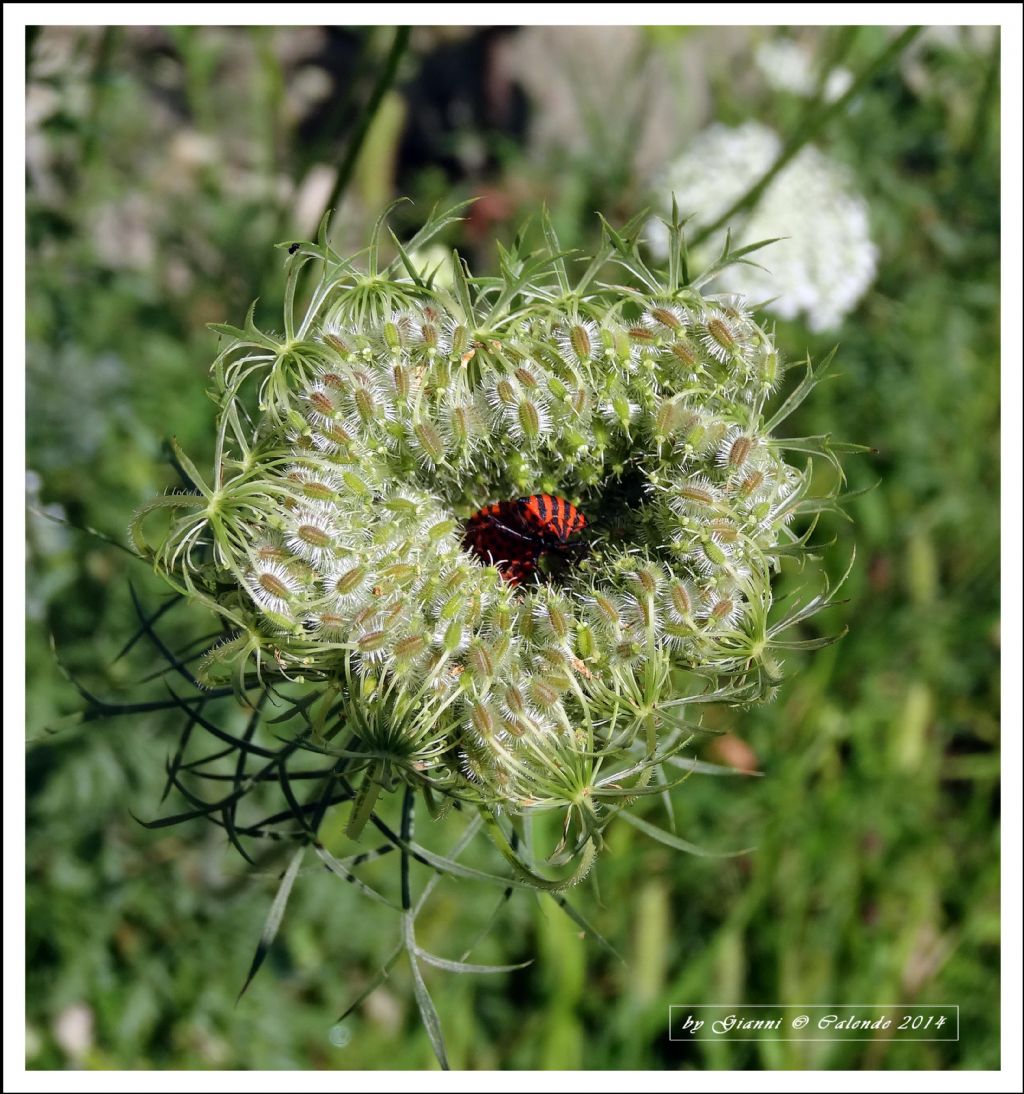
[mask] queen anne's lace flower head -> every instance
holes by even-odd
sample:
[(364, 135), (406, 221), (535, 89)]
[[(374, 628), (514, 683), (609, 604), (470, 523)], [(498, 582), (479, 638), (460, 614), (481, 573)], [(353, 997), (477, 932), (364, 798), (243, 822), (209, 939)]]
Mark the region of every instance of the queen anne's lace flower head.
[[(352, 808), (351, 833), (366, 819), (365, 796), (398, 784), (504, 811), (562, 809), (586, 861), (624, 798), (659, 790), (651, 773), (693, 737), (685, 704), (698, 701), (748, 702), (771, 693), (778, 683), (776, 636), (788, 621), (771, 619), (772, 579), (782, 555), (802, 549), (792, 515), (815, 511), (809, 467), (791, 465), (768, 408), (782, 371), (771, 333), (735, 295), (708, 296), (681, 277), (679, 226), (669, 274), (655, 275), (637, 257), (635, 237), (608, 233), (604, 248), (575, 285), (558, 257), (504, 253), (502, 277), (473, 281), (456, 262), (451, 291), (434, 286), (399, 259), (381, 272), (375, 248), (369, 274), (338, 258), (323, 238), (287, 257), (290, 286), (307, 263), (321, 272), (305, 317), (285, 313), (284, 335), (218, 325), (227, 342), (213, 369), (220, 410), (214, 472), (209, 478), (178, 454), (196, 492), (159, 498), (133, 525), (133, 539), (175, 586), (219, 614), (231, 634), (202, 663), (205, 681), (300, 681), (338, 701), (323, 707), (321, 739), (344, 741), (348, 777), (364, 787)], [(517, 587), (466, 545), (466, 520), (485, 505), (543, 492), (568, 501), (587, 517), (584, 547)], [(151, 547), (142, 522), (156, 510), (173, 516), (164, 536)], [(609, 261), (620, 262), (628, 283), (608, 285)], [(816, 443), (805, 439), (792, 447), (813, 455)], [(796, 396), (810, 389), (809, 370)]]
[[(736, 246), (771, 239), (778, 240), (753, 256), (758, 265), (736, 264), (721, 273), (719, 287), (764, 303), (765, 309), (786, 319), (804, 315), (811, 330), (835, 329), (856, 305), (876, 275), (877, 250), (870, 236), (868, 206), (855, 190), (847, 171), (810, 145), (801, 150), (768, 187), (754, 208), (730, 226)], [(697, 136), (686, 152), (666, 170), (656, 186), (663, 202), (674, 196), (682, 216), (692, 216), (694, 228), (714, 222), (768, 170), (781, 150), (781, 140), (772, 130), (753, 121), (734, 128), (716, 124)], [(667, 234), (663, 224), (655, 219), (648, 225), (648, 241), (652, 251), (660, 257), (666, 254)], [(708, 242), (708, 249), (720, 248), (725, 236), (725, 230)]]

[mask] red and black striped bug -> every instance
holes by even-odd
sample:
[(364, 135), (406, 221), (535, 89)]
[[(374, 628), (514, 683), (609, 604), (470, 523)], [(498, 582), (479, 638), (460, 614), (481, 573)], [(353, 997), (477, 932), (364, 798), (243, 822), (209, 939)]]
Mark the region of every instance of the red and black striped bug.
[(504, 579), (511, 585), (520, 585), (536, 573), (539, 560), (545, 554), (568, 558), (577, 550), (578, 545), (571, 540), (586, 527), (586, 518), (574, 505), (562, 498), (547, 494), (539, 494), (514, 500), (499, 502), (486, 506), (471, 516), (467, 522), (462, 546), (485, 562), (496, 566)]

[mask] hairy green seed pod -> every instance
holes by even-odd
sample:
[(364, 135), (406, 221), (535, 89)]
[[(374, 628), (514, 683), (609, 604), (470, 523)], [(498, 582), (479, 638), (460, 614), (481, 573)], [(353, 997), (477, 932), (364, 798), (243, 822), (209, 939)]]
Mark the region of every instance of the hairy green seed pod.
[(469, 444), (472, 431), (470, 416), (466, 407), (456, 406), (451, 409), (449, 420), (449, 426), (454, 443), (457, 448), (462, 448)]
[(327, 393), (319, 390), (312, 390), (309, 395), (309, 402), (315, 411), (325, 417), (329, 418), (334, 416), (337, 409), (334, 403)]
[(505, 689), (504, 693), (505, 701), (510, 711), (520, 719), (526, 716), (528, 709), (526, 698), (520, 688), (515, 685), (508, 685)]
[(677, 340), (670, 345), (670, 350), (677, 360), (688, 369), (693, 369), (699, 364), (699, 359), (693, 347), (685, 341)]
[(493, 738), (495, 730), (495, 720), (491, 712), (484, 703), (477, 701), (472, 705), (472, 722), (474, 730), (484, 740)]
[(523, 434), (528, 440), (535, 440), (539, 437), (541, 430), (541, 419), (537, 404), (528, 399), (524, 399), (519, 402), (517, 410), (519, 424)]
[(388, 321), (383, 324), (382, 331), (384, 339), (388, 347), (392, 350), (400, 349), (402, 344), (402, 338), (398, 326), (394, 322)]
[(470, 648), (467, 654), (467, 666), (470, 672), (477, 678), (483, 680), (490, 680), (495, 674), (495, 665), (490, 653), (485, 645), (481, 643), (474, 643)]
[(753, 438), (742, 434), (732, 442), (728, 450), (727, 462), (730, 467), (736, 469), (742, 468), (748, 459), (754, 443)]
[(648, 328), (639, 324), (629, 325), (627, 329), (628, 337), (632, 343), (646, 344), (653, 344), (656, 340), (656, 335)]
[(560, 696), (559, 690), (554, 686), (549, 678), (535, 677), (530, 681), (530, 693), (533, 700), (541, 710), (549, 710), (558, 703)]
[(359, 636), (357, 640), (357, 645), (360, 652), (364, 653), (375, 652), (384, 648), (387, 644), (389, 640), (389, 634), (384, 630), (374, 630), (376, 631), (367, 632)]
[(717, 519), (709, 522), (706, 527), (708, 533), (712, 535), (717, 542), (727, 544), (737, 543), (739, 536), (739, 530), (735, 524), (723, 519)]
[(335, 491), (325, 484), (317, 481), (307, 481), (302, 484), (301, 489), (304, 496), (315, 501), (331, 502), (335, 500), (337, 496)]
[(701, 549), (704, 555), (710, 563), (717, 567), (724, 566), (728, 560), (728, 556), (714, 541), (709, 538), (705, 538), (701, 543)]
[(684, 425), (690, 412), (683, 402), (681, 396), (674, 396), (661, 401), (655, 416), (654, 427), (654, 434), (656, 438), (667, 439)]
[(527, 728), (525, 724), (518, 719), (513, 717), (503, 716), (501, 719), (501, 726), (503, 731), (515, 738), (521, 738), (525, 736), (527, 732)]
[(339, 373), (329, 371), (321, 374), (320, 381), (325, 387), (338, 392), (345, 392), (349, 386), (345, 380)]
[(357, 564), (338, 576), (334, 583), (334, 590), (341, 595), (349, 595), (363, 584), (369, 574), (366, 566), (362, 564)]
[(714, 621), (719, 622), (730, 617), (734, 609), (734, 602), (728, 598), (724, 598), (713, 606), (709, 614)]
[(444, 649), (450, 653), (454, 653), (462, 645), (464, 633), (464, 625), (460, 620), (456, 619), (449, 623), (445, 631), (443, 642)]
[(517, 404), (518, 398), (516, 389), (512, 382), (507, 379), (502, 379), (496, 384), (495, 391), (498, 399), (504, 406), (513, 407)]
[(444, 440), (439, 432), (432, 424), (425, 422), (419, 422), (414, 427), (414, 434), (419, 445), (424, 454), (432, 464), (439, 464), (443, 462), (445, 457), (445, 449)]
[(547, 380), (547, 388), (550, 394), (558, 401), (566, 401), (569, 397), (569, 390), (563, 382), (556, 376), (549, 376)]
[(358, 414), (363, 424), (372, 424), (378, 417), (380, 412), (377, 399), (370, 389), (360, 386), (354, 390), (354, 403)]
[(320, 527), (312, 524), (301, 524), (296, 530), (297, 537), (310, 546), (317, 548), (329, 548), (332, 542), (330, 535)]
[(670, 588), (670, 596), (673, 607), (680, 617), (686, 617), (690, 616), (693, 610), (693, 606), (691, 594), (689, 590), (685, 584), (681, 582), (673, 582)]
[(353, 472), (346, 471), (341, 474), (345, 484), (354, 494), (363, 497), (368, 497), (373, 493), (368, 484), (364, 482), (362, 478)]
[(710, 486), (706, 486), (698, 482), (684, 483), (678, 487), (678, 496), (683, 500), (697, 507), (710, 510), (715, 508), (717, 501), (716, 494)]
[(590, 335), (585, 326), (581, 324), (575, 324), (570, 327), (569, 336), (572, 347), (578, 359), (582, 361), (589, 359), (592, 351), (592, 347)]
[(420, 507), (417, 502), (409, 498), (396, 495), (385, 499), (382, 504), (385, 508), (394, 513), (400, 515), (415, 517), (419, 511)]
[(767, 480), (766, 472), (755, 469), (748, 472), (737, 486), (737, 493), (743, 498), (747, 498), (754, 494), (764, 486)]
[(617, 627), (621, 625), (621, 615), (618, 607), (613, 600), (609, 597), (600, 593), (593, 594), (593, 603), (603, 622), (612, 627)]
[(678, 316), (668, 308), (660, 306), (651, 307), (650, 314), (652, 319), (661, 325), (672, 330), (678, 330), (682, 327), (682, 323)]
[(263, 572), (258, 575), (258, 581), (261, 587), (271, 596), (283, 600), (287, 600), (291, 596), (292, 590), (282, 580), (272, 573), (268, 572)]
[(587, 623), (580, 623), (577, 628), (576, 641), (576, 647), (579, 657), (586, 661), (590, 660), (596, 657), (598, 650), (598, 642), (593, 630)]
[(572, 624), (568, 616), (562, 609), (560, 605), (553, 601), (549, 601), (545, 608), (546, 621), (555, 637), (563, 641), (569, 637), (572, 631)]
[(723, 349), (731, 353), (736, 349), (736, 341), (731, 331), (725, 322), (718, 318), (711, 318), (707, 324), (707, 330), (712, 339)]
[(456, 357), (461, 359), (466, 352), (469, 344), (469, 337), (468, 332), (465, 326), (460, 324), (453, 327), (451, 338), (452, 354)]
[(401, 401), (407, 401), (410, 395), (412, 387), (412, 378), (409, 369), (403, 365), (399, 364), (395, 364), (392, 368), (392, 378), (396, 397)]
[(380, 576), (386, 580), (391, 581), (398, 585), (406, 585), (415, 579), (418, 575), (419, 569), (415, 564), (409, 563), (398, 563), (382, 569)]
[(396, 657), (402, 660), (409, 660), (419, 657), (427, 650), (427, 640), (421, 635), (416, 634), (406, 636), (396, 641), (394, 649)]
[(437, 522), (427, 529), (427, 538), (430, 543), (435, 543), (445, 538), (453, 533), (459, 525), (455, 520), (450, 519)]

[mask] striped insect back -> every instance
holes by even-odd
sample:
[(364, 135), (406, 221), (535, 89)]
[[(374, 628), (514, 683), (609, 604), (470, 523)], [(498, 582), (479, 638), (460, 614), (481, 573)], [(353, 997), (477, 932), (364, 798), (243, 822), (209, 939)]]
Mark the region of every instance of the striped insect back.
[(482, 508), (467, 520), (463, 543), (465, 549), (475, 554), (485, 563), (496, 566), (508, 584), (519, 585), (536, 575), (539, 561), (544, 554), (567, 556), (574, 545), (570, 540), (586, 527), (586, 519), (578, 509), (565, 499), (548, 494), (538, 494), (514, 500), (498, 502)]
[(524, 523), (535, 530), (536, 534), (547, 543), (567, 544), (570, 538), (585, 528), (586, 521), (582, 513), (573, 505), (563, 498), (546, 494), (538, 494), (517, 500), (515, 504), (520, 507)]

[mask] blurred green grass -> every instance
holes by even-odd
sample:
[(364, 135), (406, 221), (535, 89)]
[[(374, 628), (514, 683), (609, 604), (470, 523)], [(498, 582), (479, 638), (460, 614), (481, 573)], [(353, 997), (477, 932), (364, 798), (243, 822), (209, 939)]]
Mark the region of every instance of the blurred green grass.
[[(724, 860), (677, 855), (621, 825), (578, 906), (627, 959), (618, 964), (549, 903), (517, 894), (472, 960), (535, 963), (504, 978), (427, 973), (454, 1066), (521, 1068), (990, 1068), (998, 1066), (998, 685), (998, 107), (990, 46), (955, 34), (926, 34), (903, 63), (877, 76), (857, 106), (820, 139), (858, 171), (882, 254), (877, 285), (839, 333), (839, 369), (800, 410), (800, 432), (828, 432), (878, 449), (848, 466), (852, 490), (877, 485), (819, 533), (833, 578), (859, 553), (845, 595), (821, 626), (851, 631), (837, 647), (793, 662), (779, 702), (763, 709), (713, 712), (719, 759), (754, 757), (765, 778), (691, 778), (676, 796), (679, 832), (721, 849), (757, 845), (755, 854)], [(282, 279), (273, 243), (311, 233), (392, 38), (391, 29), (46, 28), (29, 37), (28, 284), (29, 502), (119, 538), (133, 508), (174, 482), (161, 448), (170, 432), (199, 459), (209, 451), (212, 406), (203, 393), (215, 342), (205, 322), (238, 319), (256, 295), (260, 314), (275, 314)], [(434, 1067), (402, 968), (338, 1032), (332, 1024), (389, 953), (397, 930), (336, 878), (312, 870), (300, 878), (271, 959), (239, 1006), (234, 1004), (274, 889), (274, 865), (255, 873), (202, 825), (146, 832), (130, 816), (156, 814), (172, 737), (160, 719), (66, 727), (79, 702), (49, 652), (52, 634), (65, 664), (106, 694), (130, 688), (146, 661), (113, 661), (132, 630), (128, 578), (149, 589), (145, 571), (111, 546), (29, 513), (27, 958), (30, 1067)], [(534, 139), (529, 96), (513, 79), (494, 105), (495, 51), (528, 35), (419, 31), (372, 127), (339, 215), (337, 232), (354, 247), (396, 191), (423, 201), (484, 197), (452, 240), (481, 270), (523, 216), (546, 200), (563, 239), (585, 248), (597, 230), (592, 210), (627, 216), (644, 202), (643, 173), (627, 144), (608, 157), (599, 105), (583, 138), (553, 150)], [(664, 1035), (670, 1002), (959, 1003), (960, 1042), (682, 1046)], [(691, 129), (712, 118), (796, 124), (798, 104), (727, 72), (726, 51), (752, 49), (699, 30), (633, 36), (637, 65), (654, 66), (691, 47), (715, 105), (682, 102)], [(490, 920), (497, 894), (466, 882), (443, 886), (419, 924), (427, 948), (453, 955)], [(825, 353), (832, 343), (792, 323), (778, 326), (790, 356)], [(866, 27), (846, 43), (851, 67), (877, 50), (884, 32)], [(440, 103), (435, 71), (453, 75)], [(426, 210), (400, 211), (400, 226)]]

